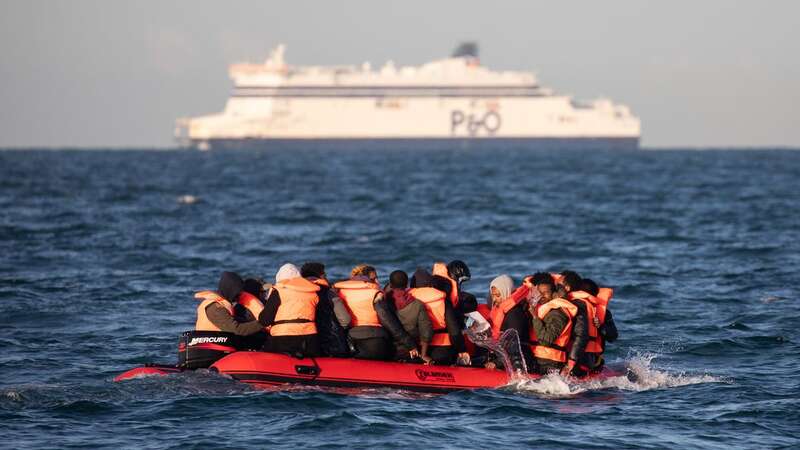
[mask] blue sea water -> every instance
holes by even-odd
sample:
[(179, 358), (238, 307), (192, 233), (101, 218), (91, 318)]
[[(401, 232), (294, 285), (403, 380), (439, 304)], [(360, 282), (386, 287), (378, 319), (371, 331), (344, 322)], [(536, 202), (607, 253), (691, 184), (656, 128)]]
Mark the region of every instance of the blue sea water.
[[(435, 149), (386, 149), (374, 144), (340, 149), (306, 148), (218, 152), (168, 151), (0, 151), (0, 447), (15, 448), (410, 448), (800, 448), (800, 182), (800, 151), (580, 150), (548, 148), (458, 146)], [(632, 375), (585, 383), (553, 377), (518, 383), (499, 389), (431, 396), (383, 389), (349, 393), (300, 387), (264, 392), (207, 371), (113, 383), (115, 374), (149, 361), (174, 362), (178, 333), (192, 327), (195, 315), (194, 290), (213, 288), (223, 269), (271, 278), (283, 262), (324, 261), (333, 277), (344, 276), (356, 262), (375, 264), (383, 281), (390, 272), (457, 258), (467, 261), (474, 277), (466, 288), (484, 299), (491, 279), (504, 272), (519, 278), (534, 271), (573, 269), (615, 289), (612, 308), (621, 338), (608, 346), (608, 360)]]

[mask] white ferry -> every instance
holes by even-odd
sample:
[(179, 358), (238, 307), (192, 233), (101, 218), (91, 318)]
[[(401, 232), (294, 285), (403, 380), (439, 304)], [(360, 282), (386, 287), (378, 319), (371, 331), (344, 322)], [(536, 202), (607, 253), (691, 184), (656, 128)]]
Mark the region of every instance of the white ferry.
[(268, 146), (280, 141), (419, 140), (518, 140), (629, 148), (638, 146), (641, 128), (640, 121), (627, 107), (604, 98), (584, 103), (541, 86), (532, 72), (494, 71), (480, 64), (475, 43), (460, 44), (451, 57), (416, 66), (399, 67), (390, 61), (376, 70), (368, 62), (358, 66), (293, 66), (286, 63), (284, 45), (278, 46), (263, 64), (234, 64), (228, 69), (235, 86), (223, 112), (217, 114), (177, 119), (176, 136), (180, 143), (205, 150), (210, 148)]

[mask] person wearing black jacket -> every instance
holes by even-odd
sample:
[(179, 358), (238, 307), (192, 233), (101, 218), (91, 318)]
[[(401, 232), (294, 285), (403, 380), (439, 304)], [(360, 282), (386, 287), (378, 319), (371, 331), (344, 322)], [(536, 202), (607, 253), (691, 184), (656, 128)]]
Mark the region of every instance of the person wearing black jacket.
[[(247, 293), (258, 299), (262, 307), (266, 299), (266, 293), (264, 289), (264, 281), (256, 278), (249, 278), (244, 281), (242, 289), (242, 293)], [(244, 337), (239, 340), (239, 348), (249, 350), (257, 350), (262, 348), (268, 335), (266, 331), (262, 326), (262, 330), (258, 333)], [(238, 302), (234, 306), (234, 316), (238, 322), (245, 322), (258, 320), (248, 308)]]
[[(527, 301), (521, 301), (503, 314), (501, 304), (510, 297), (514, 290), (514, 280), (506, 273), (493, 279), (490, 285), (489, 294), (493, 319), (497, 320), (502, 317), (499, 329), (501, 333), (512, 328), (517, 332), (519, 347), (514, 342), (512, 347), (505, 349), (515, 370), (522, 370), (521, 362), (523, 358), (529, 371), (533, 369), (534, 363), (530, 345), (527, 344), (531, 320)], [(493, 355), (485, 367), (503, 367), (502, 360)]]
[[(570, 300), (578, 309), (578, 313), (573, 319), (572, 339), (569, 347), (568, 360), (561, 372), (564, 376), (573, 374), (578, 375), (585, 375), (577, 369), (578, 363), (584, 360), (584, 351), (589, 339), (589, 331), (588, 314), (584, 302)], [(579, 288), (583, 279), (576, 272), (567, 270), (560, 273), (563, 277), (561, 285), (563, 289), (563, 298), (569, 298), (569, 293)]]
[[(618, 331), (612, 316), (611, 310), (606, 308), (604, 321), (601, 323), (598, 317), (593, 317), (593, 325), (598, 329), (598, 333), (601, 339), (603, 349), (605, 350), (606, 342), (614, 342), (618, 337)], [(586, 352), (584, 358), (584, 365), (589, 368), (591, 372), (597, 372), (601, 370), (604, 364), (604, 359), (602, 354), (597, 355)], [(599, 292), (599, 287), (592, 279), (584, 278), (581, 283), (581, 290), (587, 292), (593, 296), (597, 296)]]
[[(204, 313), (207, 320), (221, 331), (234, 334), (238, 336), (248, 336), (256, 334), (263, 331), (263, 325), (255, 318), (244, 319), (236, 317), (218, 302), (211, 302), (205, 309)], [(242, 290), (244, 282), (240, 276), (233, 272), (223, 272), (219, 281), (218, 286), (217, 293), (233, 305), (236, 304), (238, 298)]]
[(348, 338), (345, 330), (350, 326), (351, 317), (341, 300), (330, 287), (326, 276), (324, 264), (317, 262), (306, 262), (300, 269), (300, 275), (320, 287), (318, 294), (319, 302), (317, 306), (315, 320), (320, 343), (321, 356), (348, 357), (356, 350)]
[(463, 284), (471, 280), (471, 275), (470, 271), (466, 263), (460, 260), (454, 260), (447, 264), (448, 276), (457, 282), (459, 302), (458, 307), (456, 312), (459, 317), (460, 322), (463, 322), (463, 318), (465, 314), (476, 311), (478, 304), (477, 298), (473, 294), (463, 290)]
[[(465, 365), (470, 365), (470, 357), (466, 350), (464, 338), (456, 313), (455, 309), (450, 301), (444, 301), (444, 307), (445, 325), (451, 344), (447, 346), (435, 346), (433, 345), (429, 347), (429, 355), (435, 364), (444, 365), (451, 365), (457, 363)], [(410, 284), (412, 288), (419, 287), (431, 287), (445, 293), (445, 298), (449, 298), (452, 287), (449, 279), (439, 276), (431, 276), (428, 272), (423, 269), (418, 269), (413, 276)]]

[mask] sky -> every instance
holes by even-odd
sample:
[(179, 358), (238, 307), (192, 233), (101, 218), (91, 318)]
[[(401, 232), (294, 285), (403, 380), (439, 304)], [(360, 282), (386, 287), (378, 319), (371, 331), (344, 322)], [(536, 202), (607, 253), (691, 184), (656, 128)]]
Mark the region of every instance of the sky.
[(221, 112), (232, 87), (226, 67), (234, 62), (262, 62), (274, 46), (285, 42), (290, 65), (360, 64), (369, 60), (374, 67), (390, 60), (402, 65), (417, 65), (449, 55), (458, 42), (471, 40), (479, 42), (482, 64), (494, 69), (536, 71), (541, 84), (585, 100), (603, 96), (629, 106), (642, 121), (642, 145), (648, 147), (800, 147), (800, 1), (670, 1), (624, 0), (611, 2), (545, 1), (283, 1), (83, 1), (2, 0), (0, 10), (0, 147), (172, 147), (175, 118)]

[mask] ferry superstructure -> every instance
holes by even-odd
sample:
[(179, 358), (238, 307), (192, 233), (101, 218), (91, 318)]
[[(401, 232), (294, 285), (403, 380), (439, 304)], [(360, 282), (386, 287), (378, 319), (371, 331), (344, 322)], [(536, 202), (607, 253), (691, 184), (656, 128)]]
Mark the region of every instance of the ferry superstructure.
[(235, 64), (230, 66), (229, 73), (234, 82), (233, 91), (222, 113), (177, 119), (176, 136), (182, 143), (202, 149), (258, 144), (273, 141), (373, 139), (377, 140), (456, 139), (496, 140), (503, 139), (602, 142), (638, 146), (641, 122), (626, 106), (604, 99), (583, 103), (539, 85), (533, 72), (495, 71), (480, 65), (475, 44), (462, 44), (451, 57), (416, 66), (397, 67), (391, 61), (374, 71), (369, 62), (359, 66), (292, 66), (285, 63), (285, 46), (278, 46), (263, 64)]

